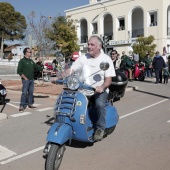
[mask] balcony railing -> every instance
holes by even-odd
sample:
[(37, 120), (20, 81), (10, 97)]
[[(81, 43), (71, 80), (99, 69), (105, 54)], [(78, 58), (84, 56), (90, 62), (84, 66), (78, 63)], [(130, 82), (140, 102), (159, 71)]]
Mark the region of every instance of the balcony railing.
[(132, 31), (132, 38), (139, 37), (140, 36), (144, 36), (144, 29), (135, 29), (133, 30)]

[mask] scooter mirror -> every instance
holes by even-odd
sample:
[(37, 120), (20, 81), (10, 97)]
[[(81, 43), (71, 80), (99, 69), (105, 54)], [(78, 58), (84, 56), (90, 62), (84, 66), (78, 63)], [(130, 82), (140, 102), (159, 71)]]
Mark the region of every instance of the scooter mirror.
[(109, 67), (109, 63), (104, 61), (100, 63), (100, 69), (104, 71), (108, 69)]

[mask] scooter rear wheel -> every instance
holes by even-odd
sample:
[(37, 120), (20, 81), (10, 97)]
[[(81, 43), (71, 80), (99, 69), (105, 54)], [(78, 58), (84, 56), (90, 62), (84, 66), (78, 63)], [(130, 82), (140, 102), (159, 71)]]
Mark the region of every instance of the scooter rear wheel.
[(51, 144), (50, 150), (47, 156), (46, 163), (46, 170), (58, 170), (62, 161), (64, 154), (65, 149), (65, 145)]

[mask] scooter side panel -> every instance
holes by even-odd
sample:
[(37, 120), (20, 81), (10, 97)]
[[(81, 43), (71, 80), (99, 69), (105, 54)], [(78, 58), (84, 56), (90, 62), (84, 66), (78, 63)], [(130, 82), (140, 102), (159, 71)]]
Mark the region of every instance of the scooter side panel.
[(118, 123), (119, 119), (119, 116), (117, 111), (115, 107), (109, 105), (107, 106), (106, 107), (106, 128), (109, 128), (114, 126)]
[[(76, 103), (74, 116), (73, 116), (76, 120), (77, 121), (72, 123), (73, 127), (73, 130), (75, 130), (75, 134), (73, 135), (73, 139), (74, 139), (86, 142), (92, 142), (88, 139), (91, 139), (93, 135), (94, 131), (92, 127), (93, 126), (89, 117), (88, 112), (88, 100), (86, 96), (81, 93), (78, 92), (76, 98), (77, 103)], [(83, 121), (83, 117), (84, 119), (84, 124)]]
[(66, 124), (58, 123), (57, 122), (53, 124), (49, 130), (48, 133), (46, 141), (51, 142), (57, 143), (62, 145), (63, 144), (68, 141), (68, 140), (72, 138), (72, 129), (70, 125)]

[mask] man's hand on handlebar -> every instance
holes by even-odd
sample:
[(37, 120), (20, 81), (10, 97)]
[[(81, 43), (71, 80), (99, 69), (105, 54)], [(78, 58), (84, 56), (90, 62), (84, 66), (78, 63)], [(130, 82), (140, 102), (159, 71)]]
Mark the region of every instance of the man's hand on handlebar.
[(104, 92), (104, 90), (103, 86), (97, 86), (95, 90), (95, 92), (100, 93)]

